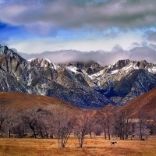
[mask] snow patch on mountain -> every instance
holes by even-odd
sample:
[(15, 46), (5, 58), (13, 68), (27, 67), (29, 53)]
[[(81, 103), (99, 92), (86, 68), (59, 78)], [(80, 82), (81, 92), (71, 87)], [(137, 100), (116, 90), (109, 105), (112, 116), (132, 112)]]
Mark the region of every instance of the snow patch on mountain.
[(102, 70), (94, 74), (90, 75), (88, 75), (91, 80), (92, 78), (92, 80), (97, 78), (103, 75), (104, 74), (104, 70)]
[(148, 69), (149, 72), (152, 73), (156, 74), (156, 66), (153, 67)]
[(128, 72), (132, 70), (138, 70), (139, 68), (139, 67), (131, 63), (131, 64), (128, 65), (122, 68), (121, 70)]
[(73, 66), (67, 66), (66, 69), (76, 74), (77, 72), (78, 74), (78, 68)]
[(37, 58), (32, 58), (30, 59), (26, 60), (29, 62), (30, 62), (36, 59)]
[(109, 73), (111, 74), (116, 74), (120, 71), (118, 69), (116, 70), (114, 70)]

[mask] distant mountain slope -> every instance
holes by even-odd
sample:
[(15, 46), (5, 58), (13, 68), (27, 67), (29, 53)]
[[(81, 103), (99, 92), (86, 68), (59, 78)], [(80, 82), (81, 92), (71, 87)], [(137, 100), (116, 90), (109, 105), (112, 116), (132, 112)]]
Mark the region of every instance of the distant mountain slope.
[(43, 59), (33, 58), (35, 59), (26, 60), (12, 50), (5, 46), (0, 46), (0, 91), (5, 92), (20, 92), (39, 95), (51, 96), (56, 97), (77, 106), (85, 108), (95, 108), (102, 107), (109, 104), (121, 105), (128, 102), (136, 97), (145, 93), (156, 87), (156, 65), (148, 62), (144, 60), (143, 61), (120, 60), (113, 65), (103, 66), (93, 61), (83, 62), (70, 62), (62, 64), (56, 64), (52, 62), (47, 58)]

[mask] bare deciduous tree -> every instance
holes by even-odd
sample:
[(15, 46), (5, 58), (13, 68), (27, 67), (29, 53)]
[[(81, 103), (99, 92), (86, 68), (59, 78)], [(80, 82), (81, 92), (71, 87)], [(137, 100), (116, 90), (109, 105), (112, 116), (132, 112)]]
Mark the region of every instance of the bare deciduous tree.
[(125, 111), (122, 111), (118, 113), (117, 114), (115, 118), (116, 118), (114, 126), (115, 134), (122, 140), (128, 139), (130, 127), (130, 123), (129, 120), (130, 122), (129, 113), (127, 110), (123, 110)]
[(53, 111), (53, 118), (52, 122), (54, 129), (54, 133), (58, 140), (59, 145), (61, 148), (65, 148), (66, 145), (73, 128), (74, 123), (74, 119), (72, 114), (67, 110), (63, 109), (59, 109), (55, 108)]
[(101, 128), (103, 132), (104, 138), (107, 139), (107, 137), (110, 141), (111, 137), (112, 130), (113, 128), (112, 129), (113, 123), (113, 119), (114, 111), (112, 108), (110, 112), (109, 107), (108, 107), (104, 109), (99, 111), (98, 113), (97, 122), (101, 127)]
[(138, 117), (138, 122), (136, 123), (135, 132), (136, 135), (139, 136), (139, 139), (142, 140), (146, 139), (148, 136), (150, 131), (149, 130), (147, 127), (147, 121), (146, 114), (141, 112), (139, 112)]
[(93, 114), (91, 112), (87, 111), (81, 111), (80, 114), (77, 115), (76, 122), (74, 130), (74, 132), (78, 139), (79, 143), (79, 147), (82, 148), (83, 146), (85, 137), (88, 133), (90, 129), (92, 124), (92, 120)]
[(29, 127), (33, 134), (33, 136), (34, 138), (41, 137), (41, 138), (48, 137), (48, 136), (45, 123), (44, 120), (44, 119), (46, 115), (44, 114), (44, 110), (40, 109), (36, 109), (38, 110), (34, 109), (36, 110), (27, 111), (27, 113), (23, 115), (22, 116), (22, 120), (25, 125), (25, 126)]
[(7, 117), (8, 112), (7, 114), (7, 108), (6, 110), (5, 104), (2, 103), (2, 100), (0, 103), (0, 135), (2, 135), (3, 130), (3, 126), (5, 121)]

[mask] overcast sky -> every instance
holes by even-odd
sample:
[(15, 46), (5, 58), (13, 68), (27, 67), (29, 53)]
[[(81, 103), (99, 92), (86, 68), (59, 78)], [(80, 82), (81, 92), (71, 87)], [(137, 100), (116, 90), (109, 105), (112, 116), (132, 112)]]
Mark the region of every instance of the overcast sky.
[(136, 47), (140, 47), (147, 58), (148, 48), (152, 49), (152, 53), (155, 52), (156, 46), (156, 0), (0, 0), (0, 43), (9, 45), (9, 47), (14, 48), (21, 52), (29, 54), (40, 53), (46, 51), (67, 50), (71, 49), (83, 51), (92, 51), (103, 50), (106, 52), (110, 52), (122, 49), (125, 53), (130, 50), (134, 54), (132, 49)]

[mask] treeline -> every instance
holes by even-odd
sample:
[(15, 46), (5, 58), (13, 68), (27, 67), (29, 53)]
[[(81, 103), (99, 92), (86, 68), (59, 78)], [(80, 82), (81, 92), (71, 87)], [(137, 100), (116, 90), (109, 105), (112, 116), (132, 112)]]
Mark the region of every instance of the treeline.
[(118, 109), (111, 107), (107, 107), (103, 109), (99, 110), (82, 110), (72, 111), (72, 109), (63, 108), (55, 106), (55, 107), (46, 109), (40, 108), (35, 108), (28, 110), (20, 112), (14, 111), (10, 109), (6, 109), (5, 107), (1, 105), (0, 110), (0, 133), (1, 137), (17, 137), (24, 138), (22, 137), (41, 138), (45, 138), (58, 139), (59, 146), (63, 148), (66, 146), (67, 142), (71, 135), (75, 136), (77, 139), (80, 146), (82, 149), (86, 134), (92, 138), (103, 135), (104, 139), (119, 138), (122, 140), (131, 139), (136, 139), (145, 140), (150, 135), (156, 134), (156, 119), (147, 117), (145, 114), (141, 113), (136, 117), (132, 118), (127, 110), (122, 111)]

